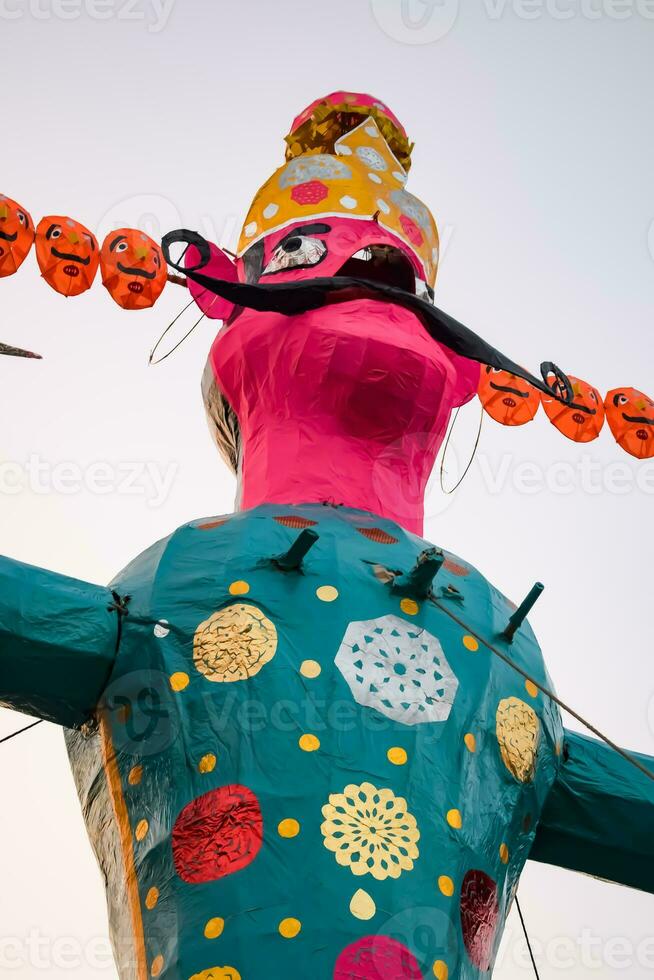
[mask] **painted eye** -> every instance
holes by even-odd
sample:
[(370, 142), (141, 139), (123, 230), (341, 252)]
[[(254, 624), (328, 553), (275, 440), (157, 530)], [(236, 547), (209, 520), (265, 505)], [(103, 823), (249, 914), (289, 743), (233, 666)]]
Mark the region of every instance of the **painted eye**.
[(90, 247), (92, 251), (95, 249), (95, 245), (93, 237), (90, 234), (84, 233), (83, 236), (87, 243)]
[(624, 405), (628, 404), (628, 399), (626, 396), (622, 395), (620, 396), (619, 397), (619, 403), (620, 405)]
[(589, 394), (589, 399), (594, 402), (597, 402), (597, 397), (594, 391), (591, 391)]
[(127, 242), (123, 241), (116, 246), (115, 251), (119, 253), (121, 252), (125, 252), (127, 250), (128, 246)]
[(20, 223), (23, 227), (27, 227), (28, 225), (28, 221), (27, 217), (23, 212), (19, 211), (17, 213), (18, 219)]
[(56, 239), (60, 238), (62, 234), (62, 230), (58, 227), (55, 227), (51, 232), (49, 236), (50, 239)]
[(161, 265), (161, 260), (159, 255), (157, 252), (153, 253), (153, 258), (154, 264), (158, 267), (162, 266)]
[(267, 266), (261, 275), (273, 274), (287, 269), (311, 267), (316, 265), (324, 259), (327, 253), (327, 246), (323, 240), (298, 235), (289, 237), (276, 247)]

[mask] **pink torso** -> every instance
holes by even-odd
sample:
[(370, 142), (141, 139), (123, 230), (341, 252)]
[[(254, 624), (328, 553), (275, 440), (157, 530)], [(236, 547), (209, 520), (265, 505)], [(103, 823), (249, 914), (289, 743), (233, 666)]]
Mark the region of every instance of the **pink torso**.
[(303, 503), (324, 502), (367, 510), (395, 521), (416, 534), (422, 533), (424, 491), (453, 407), (466, 401), (476, 388), (479, 367), (442, 349), (431, 339), (415, 316), (402, 308), (371, 300), (359, 300), (293, 317), (244, 311), (218, 334), (210, 355), (216, 380), (239, 418), (242, 444), (240, 505), (244, 510), (265, 503)]

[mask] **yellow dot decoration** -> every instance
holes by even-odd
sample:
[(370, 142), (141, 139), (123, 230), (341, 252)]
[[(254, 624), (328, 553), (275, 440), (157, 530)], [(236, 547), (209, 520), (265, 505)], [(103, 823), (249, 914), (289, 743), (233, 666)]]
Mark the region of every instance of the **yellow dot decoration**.
[(498, 704), (495, 719), (495, 731), (503, 763), (512, 775), (521, 783), (530, 783), (534, 777), (540, 730), (540, 723), (535, 710), (519, 698), (505, 698)]
[(476, 752), (476, 737), (471, 733), (466, 733), (464, 737), (464, 743), (469, 752), (474, 753)]
[(229, 594), (236, 596), (246, 595), (250, 590), (250, 585), (246, 581), (238, 580), (231, 583), (229, 587)]
[(479, 648), (479, 644), (476, 638), (470, 635), (465, 635), (462, 640), (464, 647), (468, 650), (472, 652), (476, 652)]
[(455, 829), (461, 829), (462, 825), (462, 817), (460, 811), (457, 809), (451, 809), (447, 812), (446, 819), (449, 826)]
[(525, 687), (530, 697), (535, 698), (537, 697), (539, 692), (537, 686), (530, 680), (525, 681)]
[(400, 607), (403, 612), (408, 615), (416, 615), (419, 611), (420, 608), (418, 603), (414, 600), (406, 597), (400, 600)]
[(151, 887), (146, 895), (145, 901), (145, 905), (148, 910), (154, 909), (158, 902), (159, 898), (159, 890), (155, 887)]
[(130, 771), (128, 775), (128, 782), (130, 786), (135, 786), (141, 783), (143, 772), (143, 768), (140, 764), (134, 766)]
[(311, 679), (318, 677), (320, 674), (322, 669), (320, 664), (314, 660), (304, 660), (300, 667), (300, 673), (305, 677)]
[(199, 625), (194, 635), (193, 654), (194, 665), (211, 682), (235, 682), (255, 676), (274, 656), (277, 648), (277, 629), (258, 607), (250, 604), (232, 604), (215, 613)]
[(323, 585), (316, 589), (316, 595), (321, 601), (328, 602), (333, 602), (338, 598), (339, 594), (338, 589), (330, 585)]
[(502, 843), (499, 849), (499, 853), (500, 859), (503, 864), (507, 864), (509, 859), (509, 851), (508, 847), (506, 843)]
[(151, 966), (151, 977), (158, 977), (161, 973), (163, 969), (164, 965), (164, 960), (163, 956), (159, 955), (153, 959)]
[(441, 960), (436, 960), (433, 965), (432, 970), (436, 980), (448, 980), (449, 976), (449, 970), (447, 964)]
[(175, 672), (170, 677), (170, 685), (173, 691), (180, 692), (184, 690), (188, 685), (190, 681), (189, 675), (184, 672)]
[(395, 746), (389, 749), (387, 753), (387, 757), (390, 762), (395, 765), (402, 765), (406, 764), (408, 758), (406, 750), (404, 748)]
[(301, 930), (301, 922), (295, 918), (284, 918), (279, 924), (278, 930), (281, 936), (287, 939), (295, 938)]
[(149, 829), (149, 825), (147, 820), (143, 819), (137, 824), (135, 831), (135, 836), (138, 842), (143, 841), (147, 834)]
[(298, 744), (303, 751), (310, 752), (317, 751), (320, 747), (320, 741), (318, 737), (312, 734), (305, 734), (300, 737)]
[(291, 818), (287, 818), (278, 823), (278, 834), (284, 838), (294, 838), (300, 833), (300, 823), (295, 819)]
[(350, 912), (356, 918), (363, 921), (367, 921), (373, 918), (377, 911), (375, 902), (369, 894), (363, 889), (358, 889), (354, 894), (350, 902)]
[(217, 761), (215, 754), (211, 753), (207, 753), (199, 760), (198, 767), (199, 772), (204, 774), (212, 772), (215, 768)]
[(438, 886), (441, 893), (447, 897), (451, 897), (454, 892), (454, 884), (452, 879), (448, 876), (443, 875), (439, 877), (438, 882)]
[(217, 939), (223, 932), (225, 923), (223, 918), (217, 917), (209, 920), (206, 924), (204, 930), (204, 935), (206, 939)]

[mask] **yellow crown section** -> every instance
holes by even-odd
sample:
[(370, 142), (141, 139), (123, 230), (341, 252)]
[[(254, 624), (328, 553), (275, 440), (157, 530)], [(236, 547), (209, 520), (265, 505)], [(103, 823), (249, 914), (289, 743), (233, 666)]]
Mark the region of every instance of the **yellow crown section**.
[(438, 231), (433, 217), (427, 207), (405, 189), (407, 174), (387, 143), (374, 119), (367, 118), (358, 126), (335, 141), (333, 154), (313, 153), (293, 158), (276, 172), (258, 192), (248, 214), (238, 245), (239, 256), (260, 238), (305, 218), (337, 216), (365, 219), (376, 219), (381, 226), (400, 238), (416, 256), (424, 271), (425, 281), (434, 285), (438, 263)]

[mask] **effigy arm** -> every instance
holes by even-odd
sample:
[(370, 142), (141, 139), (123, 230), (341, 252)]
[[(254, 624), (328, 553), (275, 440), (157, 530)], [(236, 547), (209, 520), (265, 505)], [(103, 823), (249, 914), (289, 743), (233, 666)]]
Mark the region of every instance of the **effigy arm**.
[[(566, 732), (563, 763), (557, 780), (548, 797), (529, 858), (654, 893), (654, 782), (604, 743), (572, 732)], [(648, 769), (654, 772), (654, 759), (635, 753), (630, 753)]]
[(77, 727), (90, 717), (107, 682), (115, 658), (120, 617), (112, 606), (112, 593), (108, 589), (0, 557), (0, 704), (68, 727)]

